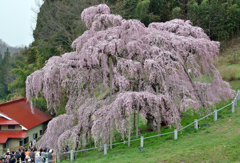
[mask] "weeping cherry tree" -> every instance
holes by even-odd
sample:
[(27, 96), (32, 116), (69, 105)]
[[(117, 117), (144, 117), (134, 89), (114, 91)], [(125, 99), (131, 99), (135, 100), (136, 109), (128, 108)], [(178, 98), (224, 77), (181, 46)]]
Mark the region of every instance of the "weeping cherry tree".
[(220, 42), (211, 41), (202, 28), (192, 26), (191, 22), (177, 19), (162, 23), (156, 22), (151, 24), (147, 27), (138, 20), (125, 20), (119, 15), (110, 14), (109, 6), (102, 4), (87, 8), (81, 13), (81, 19), (88, 29), (72, 43), (73, 52), (66, 53), (61, 56), (54, 56), (50, 58), (42, 69), (36, 71), (27, 77), (26, 84), (26, 95), (29, 101), (34, 95), (36, 99), (40, 95), (46, 99), (48, 108), (52, 113), (56, 112), (60, 103), (59, 98), (62, 93), (67, 95), (66, 113), (55, 118), (49, 122), (46, 132), (39, 142), (39, 146), (47, 146), (60, 150), (67, 144), (73, 149), (77, 150), (81, 145), (82, 149), (88, 140), (92, 145), (92, 137), (96, 145), (109, 142), (112, 133), (116, 131), (120, 134), (123, 140), (130, 137), (133, 127), (131, 116), (135, 109), (140, 115), (147, 120), (152, 130), (159, 130), (160, 125), (172, 125), (179, 129), (180, 123), (180, 114), (188, 109), (196, 109), (211, 106), (218, 102), (231, 98), (235, 92), (230, 87), (228, 83), (223, 81), (218, 71), (213, 64), (219, 52)]

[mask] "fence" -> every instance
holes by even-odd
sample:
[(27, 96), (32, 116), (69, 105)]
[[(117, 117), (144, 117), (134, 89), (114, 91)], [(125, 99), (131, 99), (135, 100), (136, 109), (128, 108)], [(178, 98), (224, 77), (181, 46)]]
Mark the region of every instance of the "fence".
[[(238, 90), (236, 95), (232, 102), (225, 106), (217, 110), (216, 108), (214, 111), (207, 115), (199, 119), (195, 119), (194, 122), (193, 122), (182, 128), (177, 130), (176, 128), (173, 132), (170, 132), (157, 135), (146, 137), (140, 136), (142, 137), (138, 139), (130, 140), (130, 141), (131, 142), (140, 140), (140, 147), (143, 147), (144, 141), (144, 139), (148, 139), (151, 138), (165, 135), (174, 134), (174, 140), (177, 140), (178, 138), (178, 132), (181, 131), (186, 128), (194, 124), (194, 128), (197, 129), (198, 129), (198, 122), (208, 117), (213, 114), (214, 114), (214, 121), (217, 121), (217, 117), (218, 111), (220, 111), (230, 106), (231, 106), (232, 113), (236, 112), (235, 111), (235, 107), (237, 106), (237, 102), (240, 98), (240, 90)], [(74, 159), (74, 153), (86, 151), (103, 148), (104, 150), (104, 154), (107, 154), (107, 148), (111, 145), (104, 144), (104, 146), (100, 146), (98, 147), (85, 149), (76, 151), (72, 150), (70, 152), (58, 153), (57, 154), (57, 162), (59, 163), (61, 159), (60, 158), (61, 155), (69, 155), (70, 153), (70, 161), (72, 162)], [(113, 144), (112, 145), (112, 146), (122, 144), (126, 144), (124, 143), (130, 142), (128, 141), (123, 141), (125, 142), (121, 142)]]

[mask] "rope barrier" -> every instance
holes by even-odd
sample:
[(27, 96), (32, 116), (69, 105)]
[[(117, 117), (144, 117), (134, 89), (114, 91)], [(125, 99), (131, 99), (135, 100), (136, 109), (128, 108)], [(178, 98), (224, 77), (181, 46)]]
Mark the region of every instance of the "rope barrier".
[(186, 128), (195, 123), (196, 122), (193, 122), (188, 125), (178, 130), (179, 131), (180, 131)]
[(153, 138), (154, 137), (166, 135), (174, 133), (175, 132), (170, 132), (162, 134), (152, 136), (146, 137), (143, 139)]
[(225, 108), (233, 104), (231, 103), (233, 102), (230, 103), (227, 105), (217, 110), (218, 111), (220, 111)]
[[(73, 152), (75, 153), (85, 151), (96, 149), (103, 148), (105, 146), (98, 146), (100, 147), (90, 148), (76, 151)], [(70, 153), (72, 152), (67, 152)]]
[(198, 121), (200, 121), (213, 114), (215, 113), (213, 112), (212, 112), (207, 115), (199, 119)]

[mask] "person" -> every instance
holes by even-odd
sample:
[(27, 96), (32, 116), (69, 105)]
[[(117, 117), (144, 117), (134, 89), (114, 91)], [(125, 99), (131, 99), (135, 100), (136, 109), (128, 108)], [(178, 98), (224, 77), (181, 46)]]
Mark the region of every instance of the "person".
[(34, 137), (32, 140), (32, 145), (36, 146), (36, 141)]
[(38, 151), (36, 151), (35, 156), (35, 163), (42, 163), (41, 157), (40, 156), (40, 152)]
[(26, 157), (24, 149), (22, 149), (21, 152), (21, 158), (20, 156), (21, 160), (21, 163), (25, 163), (25, 157)]
[(15, 153), (13, 150), (12, 153), (10, 156), (10, 163), (15, 163), (16, 162)]
[(42, 153), (41, 151), (41, 155), (43, 159), (43, 163), (47, 162), (46, 161), (47, 150), (45, 148)]
[(20, 156), (20, 155), (16, 150), (15, 155), (16, 162), (19, 162)]
[(66, 144), (63, 148), (63, 152), (68, 152), (69, 150), (68, 144), (67, 146)]
[(5, 159), (3, 158), (1, 158), (1, 163), (5, 163)]
[(34, 163), (35, 159), (35, 156), (34, 149), (31, 149), (30, 153), (29, 154), (31, 161), (31, 163)]
[(35, 145), (33, 145), (32, 148), (34, 152), (38, 150), (37, 149)]
[(25, 151), (26, 156), (29, 156), (30, 150), (31, 149), (26, 149), (26, 153)]
[(53, 159), (52, 153), (53, 151), (54, 150), (50, 149), (48, 155), (48, 159), (49, 163), (52, 163)]
[(10, 163), (10, 155), (7, 155), (5, 163)]
[(29, 148), (31, 148), (33, 144), (32, 143), (32, 139), (29, 143)]

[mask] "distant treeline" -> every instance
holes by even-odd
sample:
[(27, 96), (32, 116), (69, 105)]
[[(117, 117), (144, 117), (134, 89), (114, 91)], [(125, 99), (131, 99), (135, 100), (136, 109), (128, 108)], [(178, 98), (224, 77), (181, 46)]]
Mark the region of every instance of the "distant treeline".
[[(10, 52), (9, 48), (6, 48), (6, 50), (3, 54), (0, 50), (0, 102), (5, 101), (6, 101), (9, 95), (12, 94), (14, 97), (14, 92), (16, 92), (16, 88), (12, 89), (9, 87), (10, 85), (17, 77), (15, 74), (11, 73), (10, 73), (13, 69), (18, 67), (16, 63), (24, 60), (24, 56), (22, 54), (18, 53), (10, 53)], [(11, 50), (11, 47), (10, 48)]]
[[(194, 26), (201, 26), (211, 39), (218, 40), (223, 40), (231, 38), (235, 34), (239, 32), (240, 22), (240, 0), (121, 0), (116, 2), (120, 7), (119, 14), (126, 18), (133, 18), (141, 20), (146, 26), (152, 22), (164, 22), (176, 18), (178, 18), (186, 20), (190, 20)], [(111, 2), (115, 2), (114, 0)]]

